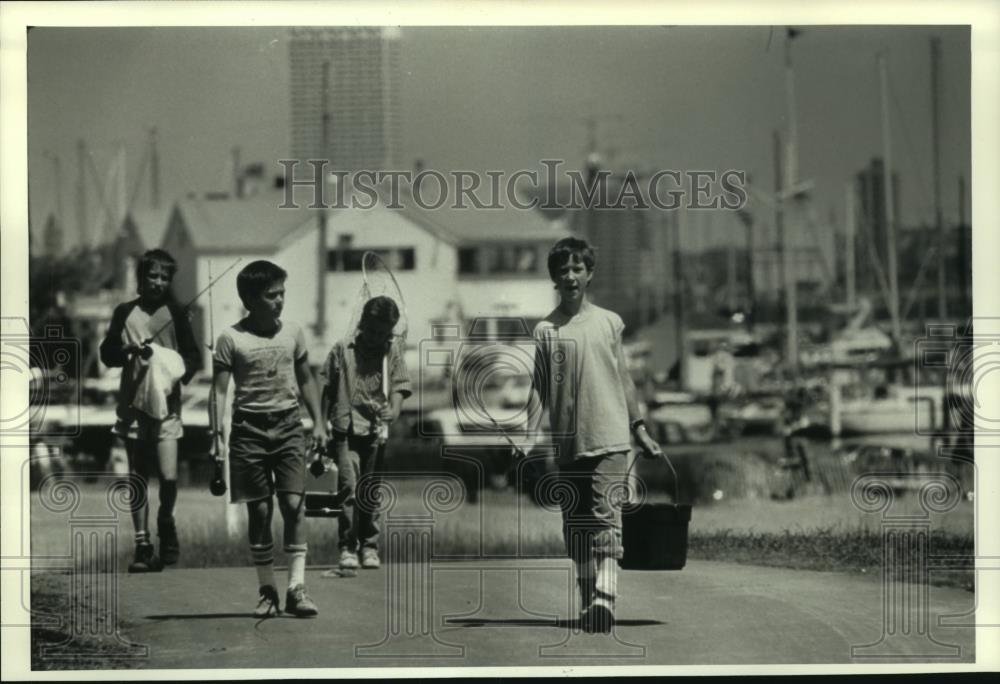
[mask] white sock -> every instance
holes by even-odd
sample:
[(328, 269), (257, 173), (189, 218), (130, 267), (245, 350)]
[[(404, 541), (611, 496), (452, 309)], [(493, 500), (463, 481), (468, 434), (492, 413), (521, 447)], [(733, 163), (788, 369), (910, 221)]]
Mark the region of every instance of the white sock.
[(284, 548), (285, 553), (288, 559), (288, 585), (290, 589), (297, 585), (305, 583), (305, 566), (307, 551), (307, 544), (286, 544)]
[(251, 544), (250, 547), (252, 560), (255, 566), (257, 573), (259, 586), (276, 586), (273, 568), (273, 543), (265, 544)]
[(609, 556), (596, 558), (597, 571), (596, 572), (596, 590), (606, 598), (612, 601), (617, 594), (617, 560)]

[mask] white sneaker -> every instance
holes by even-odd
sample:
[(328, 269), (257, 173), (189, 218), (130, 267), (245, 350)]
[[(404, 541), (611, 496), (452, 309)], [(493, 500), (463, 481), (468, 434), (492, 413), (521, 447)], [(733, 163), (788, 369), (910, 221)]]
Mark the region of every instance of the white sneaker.
[(348, 549), (342, 549), (339, 559), (339, 567), (346, 569), (355, 569), (359, 567), (359, 561), (356, 553)]
[(365, 547), (367, 548), (362, 549), (361, 556), (361, 564), (364, 569), (376, 569), (380, 567), (381, 563), (378, 554), (377, 549)]

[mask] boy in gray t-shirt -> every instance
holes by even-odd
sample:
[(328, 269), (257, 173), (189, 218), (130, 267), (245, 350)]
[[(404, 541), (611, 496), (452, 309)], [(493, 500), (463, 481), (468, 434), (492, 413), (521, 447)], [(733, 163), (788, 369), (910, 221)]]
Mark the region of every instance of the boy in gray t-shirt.
[(280, 320), (284, 300), (286, 272), (269, 261), (254, 261), (237, 275), (237, 292), (250, 315), (219, 334), (214, 357), (214, 386), (217, 397), (215, 424), (220, 426), (230, 379), (234, 380), (235, 388), (228, 451), (232, 502), (247, 504), (250, 550), (258, 575), (260, 600), (255, 615), (262, 617), (281, 612), (273, 569), (273, 544), (271, 525), (275, 493), (284, 522), (284, 548), (288, 561), (289, 580), (285, 611), (302, 618), (318, 615), (318, 609), (305, 591), (304, 576), (307, 545), (304, 536), (305, 445), (297, 392), (301, 392), (314, 423), (313, 441), (324, 446), (327, 438), (325, 422), (320, 413), (318, 389), (309, 367), (303, 332), (297, 324)]

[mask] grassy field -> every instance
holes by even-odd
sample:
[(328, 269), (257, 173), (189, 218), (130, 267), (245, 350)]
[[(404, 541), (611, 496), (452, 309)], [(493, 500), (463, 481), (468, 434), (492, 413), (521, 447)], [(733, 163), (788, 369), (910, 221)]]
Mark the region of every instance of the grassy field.
[[(689, 529), (691, 556), (725, 559), (724, 548), (733, 548), (734, 560), (797, 566), (802, 539), (856, 539), (874, 551), (879, 550), (881, 516), (858, 510), (846, 494), (807, 496), (786, 501), (763, 499), (728, 499), (694, 507)], [(423, 502), (429, 480), (391, 482), (396, 501), (387, 521), (419, 515), (430, 515), (435, 556), (493, 557), (563, 555), (559, 511), (539, 507), (510, 491), (484, 491), (478, 504), (460, 503), (446, 490), (437, 511), (428, 511)], [(183, 489), (180, 494), (176, 516), (182, 543), (180, 567), (208, 567), (242, 565), (247, 562), (245, 511), (199, 489)], [(69, 513), (49, 510), (37, 493), (32, 500), (31, 537), (34, 555), (67, 555), (72, 525)], [(954, 510), (928, 518), (935, 539), (966, 540), (971, 553), (974, 506), (962, 500)], [(327, 565), (335, 562), (337, 535), (336, 519), (310, 518), (306, 520), (311, 565)], [(75, 516), (110, 515), (103, 486), (80, 484), (81, 500)], [(117, 521), (109, 517), (108, 528), (117, 530), (119, 567), (124, 570), (132, 550), (132, 526), (127, 516), (119, 514)], [(893, 511), (897, 514), (916, 514), (922, 511), (915, 496), (904, 496)], [(281, 516), (276, 513), (274, 523), (275, 539), (281, 543)], [(774, 540), (755, 557), (748, 550), (759, 547), (762, 539)], [(758, 540), (738, 551), (734, 539)], [(152, 499), (157, 501), (154, 485)]]

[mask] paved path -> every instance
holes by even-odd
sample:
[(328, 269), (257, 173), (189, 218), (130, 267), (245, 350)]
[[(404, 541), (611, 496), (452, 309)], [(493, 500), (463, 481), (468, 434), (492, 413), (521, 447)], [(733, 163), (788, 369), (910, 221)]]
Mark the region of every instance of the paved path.
[[(693, 561), (681, 572), (622, 572), (620, 581), (619, 622), (613, 637), (581, 634), (570, 618), (570, 564), (561, 560), (438, 562), (429, 567), (397, 565), (360, 573), (354, 578), (322, 578), (319, 569), (307, 572), (308, 588), (322, 611), (316, 619), (277, 618), (259, 622), (250, 616), (257, 592), (253, 568), (169, 570), (160, 575), (121, 575), (119, 609), (128, 637), (150, 648), (145, 667), (160, 668), (561, 666), (780, 663), (922, 662), (945, 655), (943, 662), (973, 662), (975, 636), (969, 616), (938, 623), (942, 616), (969, 613), (974, 607), (974, 594), (958, 589), (906, 585), (897, 594), (896, 624), (883, 625), (882, 583), (873, 577)], [(852, 657), (852, 647), (881, 642), (863, 654), (884, 656), (874, 659)]]

